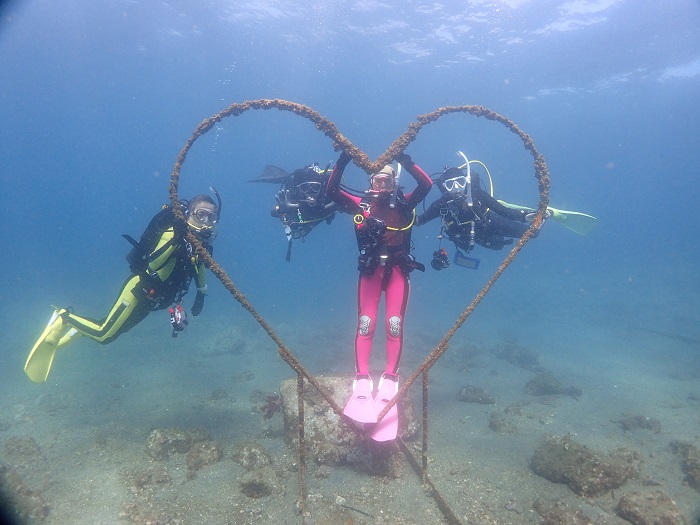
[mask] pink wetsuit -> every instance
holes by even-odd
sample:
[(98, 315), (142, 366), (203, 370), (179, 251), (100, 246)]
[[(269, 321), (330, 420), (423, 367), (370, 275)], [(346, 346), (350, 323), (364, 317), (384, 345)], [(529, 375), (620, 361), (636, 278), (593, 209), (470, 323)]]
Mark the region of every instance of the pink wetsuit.
[[(339, 187), (345, 166), (339, 163), (335, 167), (327, 185), (327, 194), (342, 206), (344, 210), (354, 215), (359, 246), (360, 229), (368, 223), (367, 219), (381, 219), (387, 228), (368, 254), (361, 254), (361, 270), (358, 285), (358, 321), (355, 344), (356, 374), (361, 375), (369, 374), (369, 363), (381, 294), (384, 289), (386, 309), (385, 321), (387, 362), (385, 373), (397, 375), (403, 344), (403, 323), (408, 301), (410, 288), (409, 277), (412, 261), (409, 257), (411, 231), (414, 218), (414, 209), (427, 195), (432, 185), (430, 177), (420, 168), (408, 160), (402, 159), (402, 165), (418, 183), (417, 189), (405, 196), (399, 191), (394, 208), (390, 206), (390, 192), (366, 192), (364, 197), (353, 196)], [(374, 260), (374, 264), (363, 265), (368, 259)]]

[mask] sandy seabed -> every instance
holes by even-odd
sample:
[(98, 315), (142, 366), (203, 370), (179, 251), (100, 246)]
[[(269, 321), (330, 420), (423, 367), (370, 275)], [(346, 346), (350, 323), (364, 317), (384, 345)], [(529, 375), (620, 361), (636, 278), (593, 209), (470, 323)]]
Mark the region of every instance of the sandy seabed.
[[(19, 371), (17, 382), (5, 385), (0, 407), (0, 463), (4, 465), (5, 490), (17, 507), (34, 516), (23, 515), (19, 522), (52, 525), (105, 524), (401, 524), (450, 523), (406, 460), (399, 463), (393, 477), (372, 476), (350, 465), (328, 466), (310, 462), (305, 479), (307, 496), (303, 512), (299, 504), (298, 457), (284, 442), (284, 422), (279, 412), (266, 419), (260, 407), (295, 372), (279, 358), (274, 343), (250, 320), (238, 321), (203, 320), (176, 339), (165, 340), (149, 321), (106, 348), (82, 340), (58, 356), (48, 383), (33, 386)], [(627, 524), (614, 511), (624, 493), (662, 491), (670, 497), (690, 525), (700, 517), (700, 493), (686, 482), (681, 459), (672, 449), (671, 442), (697, 444), (700, 433), (700, 364), (680, 358), (658, 362), (658, 348), (684, 356), (691, 342), (674, 340), (665, 334), (587, 331), (585, 358), (573, 355), (560, 341), (575, 339), (575, 333), (550, 334), (538, 345), (483, 328), (478, 334), (457, 334), (448, 351), (430, 371), (428, 472), (435, 487), (460, 524), (537, 524), (545, 522), (535, 508), (554, 504), (582, 512), (593, 523)], [(602, 455), (624, 448), (636, 451), (640, 457), (640, 474), (620, 487), (589, 498), (576, 495), (568, 486), (536, 476), (531, 467), (532, 455), (546, 435), (567, 437)], [(339, 335), (329, 328), (313, 334), (287, 323), (278, 327), (278, 333), (313, 374), (344, 374), (351, 362), (352, 332)], [(221, 453), (220, 460), (193, 468), (187, 453), (172, 453), (165, 459), (154, 459), (146, 450), (153, 429), (185, 429), (205, 431)], [(254, 474), (234, 459), (236, 449), (247, 442), (263, 447), (272, 459), (264, 474), (273, 489), (265, 494), (253, 494), (242, 485)], [(437, 342), (426, 327), (414, 326), (407, 332), (402, 371), (407, 376)], [(562, 384), (566, 392), (539, 395), (525, 392), (527, 383), (544, 371)], [(493, 398), (493, 405), (458, 401), (463, 386), (479, 387)], [(373, 356), (373, 364), (381, 368), (381, 344)], [(418, 455), (421, 435), (407, 446)], [(419, 384), (412, 396), (420, 415)], [(642, 420), (656, 424), (636, 427), (625, 422)]]

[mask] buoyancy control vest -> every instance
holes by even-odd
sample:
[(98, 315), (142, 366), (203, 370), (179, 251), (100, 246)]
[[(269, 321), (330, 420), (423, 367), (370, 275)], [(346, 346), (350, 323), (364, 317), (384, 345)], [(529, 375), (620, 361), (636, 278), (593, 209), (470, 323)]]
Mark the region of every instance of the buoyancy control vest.
[(365, 274), (372, 274), (380, 264), (390, 269), (397, 264), (406, 275), (414, 269), (424, 270), (424, 266), (416, 261), (410, 254), (411, 248), (411, 232), (415, 217), (415, 210), (410, 205), (401, 191), (396, 196), (396, 202), (394, 207), (389, 206), (391, 194), (385, 192), (377, 193), (367, 192), (360, 202), (358, 211), (354, 216), (355, 233), (360, 255), (358, 259), (358, 269)]
[[(132, 248), (126, 257), (131, 272), (140, 276), (140, 285), (146, 298), (151, 302), (153, 310), (163, 309), (180, 300), (188, 290), (191, 280), (197, 272), (198, 259), (191, 244), (184, 239), (178, 239), (174, 230), (175, 217), (171, 205), (166, 205), (151, 220), (138, 241), (126, 234), (122, 236), (132, 244)], [(204, 243), (205, 248), (211, 253), (212, 248), (210, 243)], [(182, 203), (184, 212), (187, 204)]]

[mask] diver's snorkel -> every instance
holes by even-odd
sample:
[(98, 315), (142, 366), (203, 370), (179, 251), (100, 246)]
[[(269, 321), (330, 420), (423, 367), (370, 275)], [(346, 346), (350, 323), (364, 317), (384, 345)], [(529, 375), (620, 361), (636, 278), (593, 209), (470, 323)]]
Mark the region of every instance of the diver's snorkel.
[(401, 171), (401, 164), (397, 162), (397, 167), (396, 174), (394, 182), (395, 186), (389, 201), (390, 208), (395, 208), (397, 200), (397, 195), (399, 187), (399, 183)]
[(218, 212), (219, 218), (221, 215), (222, 201), (219, 192), (212, 186), (210, 186), (210, 191), (212, 191), (215, 195), (217, 199), (218, 203)]
[[(470, 165), (468, 160), (466, 156), (462, 151), (458, 151), (458, 154), (464, 159), (467, 171), (466, 180), (466, 196), (467, 204), (471, 209), (473, 206), (473, 201), (471, 187), (471, 176)], [(469, 239), (469, 248), (470, 252), (473, 248), (475, 243), (475, 221), (473, 220), (471, 224)]]
[(470, 167), (469, 162), (466, 156), (462, 151), (458, 151), (458, 154), (464, 159), (467, 171), (466, 180), (466, 190), (467, 190), (466, 194), (467, 204), (469, 207), (473, 207), (473, 201), (471, 187), (471, 178)]

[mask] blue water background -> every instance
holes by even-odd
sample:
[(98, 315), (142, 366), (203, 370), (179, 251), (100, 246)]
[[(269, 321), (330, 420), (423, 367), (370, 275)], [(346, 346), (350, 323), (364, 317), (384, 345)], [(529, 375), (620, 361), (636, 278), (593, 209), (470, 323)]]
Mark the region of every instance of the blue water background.
[[(646, 0), (463, 2), (203, 2), (18, 1), (2, 4), (0, 34), (0, 172), (3, 209), (0, 305), (4, 334), (0, 352), (0, 392), (19, 397), (31, 388), (21, 368), (54, 303), (97, 318), (105, 315), (128, 272), (124, 257), (129, 248), (121, 233), (137, 236), (168, 197), (169, 177), (178, 154), (199, 122), (237, 101), (279, 97), (309, 105), (334, 122), (349, 139), (375, 158), (418, 116), (444, 105), (481, 104), (513, 120), (532, 138), (551, 170), (553, 206), (596, 215), (599, 225), (587, 238), (549, 222), (536, 240), (528, 244), (465, 326), (465, 333), (487, 343), (507, 339), (569, 357), (572, 370), (586, 365), (587, 353), (634, 352), (634, 341), (650, 329), (680, 337), (646, 358), (661, 364), (673, 359), (698, 367), (700, 284), (698, 228), (700, 145), (700, 7), (696, 1), (657, 2)], [(291, 263), (284, 262), (286, 244), (280, 224), (269, 215), (276, 186), (250, 183), (268, 163), (292, 170), (315, 160), (324, 165), (338, 157), (329, 141), (307, 121), (272, 109), (227, 119), (196, 142), (183, 168), (179, 195), (185, 197), (217, 187), (224, 201), (215, 257), (273, 328), (288, 322), (308, 334), (320, 327), (338, 331), (337, 346), (316, 350), (339, 355), (339, 372), (352, 373), (352, 334), (355, 321), (356, 251), (349, 216), (338, 216), (330, 227), (322, 225), (302, 244), (296, 242)], [(496, 123), (462, 114), (430, 124), (407, 150), (429, 174), (459, 162), (458, 149), (489, 165), (499, 198), (525, 205), (538, 200), (532, 160), (517, 137)], [(108, 347), (115, 352), (94, 358), (94, 343), (81, 340), (49, 378), (60, 385), (62, 367), (81, 367), (86, 378), (108, 360), (126, 367), (149, 366), (147, 353), (168, 354), (187, 337), (204, 337), (229, 324), (252, 322), (214, 278), (204, 313), (179, 340), (171, 340), (165, 314), (157, 314)], [(443, 272), (414, 273), (406, 333), (413, 353), (426, 353), (489, 278), (506, 252), (478, 251), (483, 263), (477, 273), (454, 266)], [(416, 257), (427, 264), (437, 244), (437, 223), (415, 230)], [(354, 167), (346, 172), (348, 184), (363, 189), (368, 178)], [(118, 352), (142, 337), (153, 343), (140, 354)], [(629, 335), (630, 348), (617, 348), (605, 335)]]

